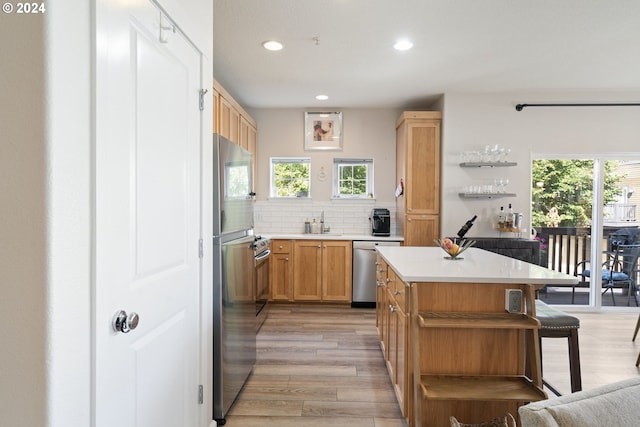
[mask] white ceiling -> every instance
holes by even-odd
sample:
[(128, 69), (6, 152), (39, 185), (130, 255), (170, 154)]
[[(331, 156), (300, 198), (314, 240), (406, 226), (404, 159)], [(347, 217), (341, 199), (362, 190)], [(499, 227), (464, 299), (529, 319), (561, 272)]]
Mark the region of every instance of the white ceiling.
[[(214, 76), (240, 103), (249, 108), (380, 107), (407, 108), (424, 106), (440, 94), (457, 92), (614, 91), (640, 91), (640, 0), (214, 0)], [(270, 52), (261, 47), (261, 42), (274, 38), (285, 44), (282, 51)], [(414, 48), (405, 52), (395, 51), (392, 46), (401, 37), (412, 39)], [(328, 95), (329, 101), (318, 101), (313, 98), (320, 93)]]

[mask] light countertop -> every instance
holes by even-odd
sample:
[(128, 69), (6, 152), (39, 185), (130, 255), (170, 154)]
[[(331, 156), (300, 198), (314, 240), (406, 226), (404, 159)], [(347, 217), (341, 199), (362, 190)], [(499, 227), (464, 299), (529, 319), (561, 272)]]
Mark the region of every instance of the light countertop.
[(288, 233), (256, 233), (263, 237), (273, 239), (285, 239), (300, 240), (304, 239), (309, 240), (340, 240), (363, 241), (402, 241), (405, 239), (401, 236), (373, 236), (369, 234), (356, 234), (326, 233), (322, 234)]
[(579, 282), (576, 277), (561, 273), (539, 266), (477, 248), (469, 248), (459, 256), (463, 259), (457, 260), (445, 259), (446, 253), (438, 247), (397, 247), (383, 246), (376, 249), (404, 282), (445, 282), (490, 283), (569, 285)]

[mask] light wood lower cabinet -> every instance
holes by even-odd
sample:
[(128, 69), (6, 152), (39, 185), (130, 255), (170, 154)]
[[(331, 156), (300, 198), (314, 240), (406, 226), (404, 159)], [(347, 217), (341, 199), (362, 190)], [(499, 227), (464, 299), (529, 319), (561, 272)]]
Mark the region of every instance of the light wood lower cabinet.
[(389, 309), (387, 293), (387, 271), (388, 267), (385, 261), (379, 256), (377, 256), (376, 267), (376, 325), (380, 342), (381, 348), (386, 360), (388, 360), (388, 327)]
[(291, 302), (351, 302), (352, 294), (352, 241), (322, 240), (297, 240), (275, 239), (272, 242), (272, 249), (270, 277), (270, 297), (272, 301)]
[(272, 252), (270, 263), (270, 281), (270, 292), (272, 301), (293, 301), (293, 240), (284, 240), (274, 239), (271, 244)]
[(293, 293), (295, 301), (326, 301), (351, 302), (352, 276), (352, 262), (351, 241), (321, 240), (296, 240), (294, 246), (294, 264)]
[(403, 416), (408, 417), (412, 399), (409, 387), (410, 382), (409, 357), (409, 335), (408, 330), (409, 320), (407, 306), (408, 300), (404, 282), (398, 279), (393, 270), (389, 269), (387, 273), (387, 285), (388, 323), (387, 336), (386, 340), (388, 349), (387, 354), (387, 366), (394, 388), (397, 400)]

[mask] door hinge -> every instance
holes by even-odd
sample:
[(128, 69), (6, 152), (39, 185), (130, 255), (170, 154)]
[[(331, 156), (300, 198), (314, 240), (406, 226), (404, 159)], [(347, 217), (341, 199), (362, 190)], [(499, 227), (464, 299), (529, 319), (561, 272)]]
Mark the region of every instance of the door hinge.
[(203, 245), (203, 239), (199, 239), (198, 248), (199, 258), (203, 258), (203, 254), (204, 250)]
[(204, 400), (204, 396), (203, 385), (199, 385), (198, 398), (198, 400), (199, 404), (203, 404)]
[(203, 111), (204, 109), (204, 95), (209, 91), (206, 89), (201, 89), (199, 92), (199, 107), (200, 111)]

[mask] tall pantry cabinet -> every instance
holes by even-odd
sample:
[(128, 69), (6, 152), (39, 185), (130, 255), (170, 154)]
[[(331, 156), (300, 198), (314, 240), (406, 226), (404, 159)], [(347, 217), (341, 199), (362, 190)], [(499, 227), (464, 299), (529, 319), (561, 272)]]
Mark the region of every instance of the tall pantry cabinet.
[(433, 240), (440, 237), (440, 179), (441, 157), (441, 129), (442, 113), (430, 111), (408, 111), (401, 115), (396, 124), (396, 183), (404, 185), (403, 194), (396, 198), (396, 210), (397, 220), (404, 238), (404, 246), (434, 246)]

